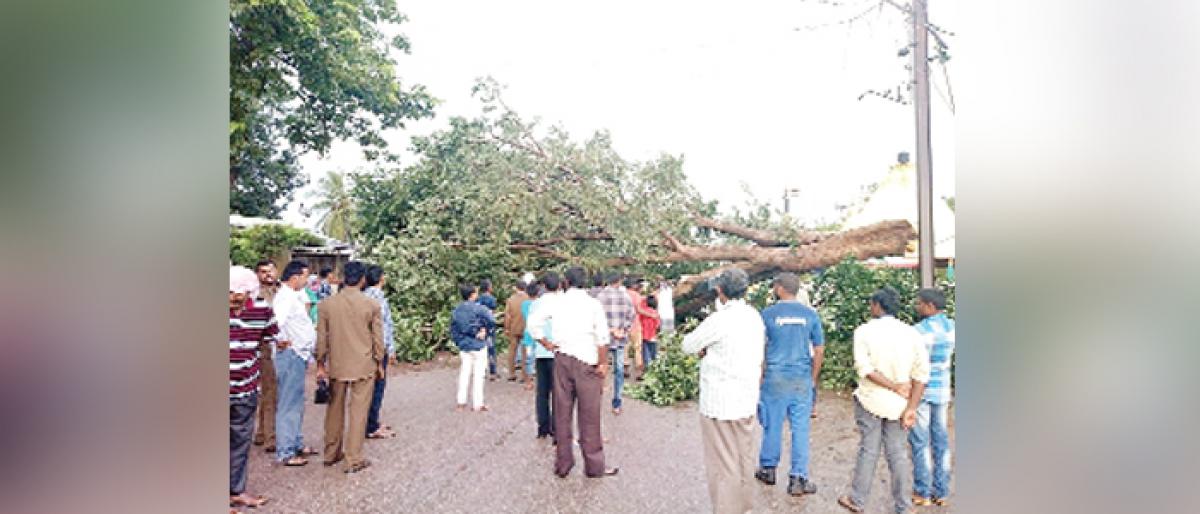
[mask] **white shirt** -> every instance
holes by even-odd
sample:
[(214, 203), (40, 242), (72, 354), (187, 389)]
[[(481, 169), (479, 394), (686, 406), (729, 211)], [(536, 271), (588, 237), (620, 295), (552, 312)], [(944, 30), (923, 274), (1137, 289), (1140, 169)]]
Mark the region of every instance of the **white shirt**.
[(663, 287), (658, 290), (657, 297), (658, 305), (657, 309), (662, 319), (674, 319), (673, 292), (671, 287)]
[(893, 382), (906, 383), (912, 380), (927, 383), (930, 375), (930, 359), (924, 343), (916, 329), (890, 315), (874, 319), (855, 329), (853, 339), (854, 364), (859, 377), (859, 384), (854, 394), (865, 410), (877, 416), (892, 420), (899, 420), (907, 404), (907, 399), (865, 377), (873, 372), (877, 371)]
[(558, 346), (556, 352), (572, 356), (589, 365), (598, 365), (598, 347), (607, 347), (609, 342), (609, 332), (607, 318), (601, 303), (582, 289), (573, 288), (564, 293), (551, 293), (544, 296), (541, 303), (536, 311), (531, 310), (530, 316), (526, 321), (527, 330), (535, 341), (545, 337), (545, 323), (550, 322), (550, 342)]
[(760, 313), (741, 299), (735, 299), (724, 304), (682, 340), (682, 350), (694, 354), (706, 348), (706, 355), (700, 362), (700, 387), (699, 410), (702, 415), (719, 420), (741, 420), (755, 415), (759, 398), (765, 347), (765, 328)]
[(284, 284), (275, 295), (273, 308), (280, 331), (276, 339), (290, 342), (290, 347), (301, 357), (307, 361), (311, 359), (315, 348), (316, 331), (305, 305), (307, 297), (303, 290), (295, 290)]

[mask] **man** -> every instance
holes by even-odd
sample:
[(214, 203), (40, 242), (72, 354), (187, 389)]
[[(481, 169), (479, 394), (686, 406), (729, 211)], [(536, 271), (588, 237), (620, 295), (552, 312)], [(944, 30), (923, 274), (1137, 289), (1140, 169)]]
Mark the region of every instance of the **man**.
[[(486, 278), (479, 282), (479, 291), (476, 302), (486, 307), (494, 318), (498, 303), (493, 293), (491, 280)], [(496, 347), (495, 349), (494, 333), (489, 329), (486, 340), (488, 365), (488, 381), (494, 381), (498, 379)]]
[(776, 483), (775, 469), (780, 459), (782, 430), (785, 419), (789, 422), (791, 437), (790, 470), (787, 493), (794, 496), (816, 493), (816, 486), (808, 478), (810, 416), (813, 400), (812, 391), (824, 359), (824, 340), (821, 322), (818, 313), (797, 299), (800, 286), (799, 278), (794, 273), (781, 273), (772, 281), (772, 290), (778, 301), (762, 311), (762, 318), (766, 331), (765, 366), (760, 394), (758, 416), (764, 431), (759, 457), (760, 468), (755, 477), (769, 486)]
[(484, 403), (483, 381), (487, 362), (486, 343), (487, 333), (495, 326), (494, 319), (489, 309), (478, 303), (478, 291), (472, 284), (460, 284), (459, 289), (462, 302), (455, 307), (451, 314), (450, 335), (451, 339), (459, 349), (460, 363), (460, 371), (458, 381), (456, 411), (465, 411), (468, 398), (468, 388), (470, 388), (473, 411), (478, 412), (487, 411), (488, 407)]
[[(551, 403), (553, 384), (554, 353), (536, 341), (533, 344), (533, 355), (535, 359), (536, 373), (535, 411), (537, 423), (537, 439), (553, 438), (554, 433)], [(539, 291), (539, 284), (531, 283), (527, 291), (531, 298), (535, 298), (529, 306), (528, 316), (531, 317), (547, 302), (551, 303), (556, 302), (559, 294), (560, 281), (558, 276), (552, 272), (548, 272), (542, 279), (542, 283), (545, 287), (544, 291)], [(553, 340), (552, 330), (544, 324), (542, 328), (544, 339)], [(531, 341), (533, 337), (527, 326), (526, 335)]]
[(592, 287), (588, 288), (588, 293), (592, 298), (597, 298), (606, 285), (605, 277), (605, 273), (597, 270), (592, 277)]
[(372, 265), (367, 269), (364, 295), (376, 301), (379, 305), (383, 330), (385, 354), (381, 362), (383, 370), (382, 376), (375, 381), (372, 398), (367, 420), (366, 437), (370, 439), (394, 438), (395, 434), (391, 427), (380, 423), (380, 414), (386, 383), (387, 366), (394, 350), (394, 325), (389, 303), (383, 291), (386, 281), (382, 266)]
[(950, 365), (955, 346), (955, 323), (944, 314), (946, 302), (944, 294), (938, 289), (926, 288), (919, 290), (917, 298), (917, 313), (924, 318), (915, 327), (921, 335), (930, 359), (930, 377), (917, 411), (915, 427), (909, 433), (914, 469), (914, 487), (913, 500), (915, 505), (924, 506), (932, 504), (946, 506), (951, 474), (951, 456), (948, 433), (948, 410), (952, 398), (951, 391)]
[(548, 295), (536, 311), (532, 312), (526, 322), (532, 337), (545, 348), (555, 353), (553, 377), (554, 381), (553, 398), (554, 435), (556, 446), (555, 475), (565, 479), (574, 465), (573, 426), (578, 415), (579, 443), (583, 457), (585, 476), (602, 477), (616, 475), (620, 468), (606, 468), (601, 429), (601, 400), (604, 377), (608, 370), (605, 358), (610, 338), (606, 314), (600, 302), (588, 295), (585, 289), (588, 279), (586, 271), (579, 267), (571, 267), (565, 274), (567, 291), (559, 295)]
[(601, 303), (606, 316), (608, 331), (610, 335), (609, 352), (614, 368), (613, 378), (614, 384), (612, 407), (614, 415), (621, 415), (622, 400), (621, 396), (625, 374), (624, 354), (630, 331), (636, 318), (636, 311), (628, 293), (621, 286), (621, 275), (615, 271), (609, 273), (606, 278), (608, 286), (601, 290), (596, 299)]
[(657, 300), (658, 304), (657, 310), (661, 319), (661, 332), (665, 334), (673, 332), (675, 327), (675, 314), (673, 302), (673, 289), (670, 282), (659, 277), (658, 284)]
[[(366, 264), (352, 260), (343, 268), (343, 284), (339, 292), (318, 304), (319, 313), (316, 355), (318, 381), (328, 377), (332, 396), (326, 410), (324, 464), (329, 467), (345, 459), (347, 463), (345, 473), (355, 473), (370, 466), (371, 462), (363, 457), (363, 447), (366, 431), (366, 422), (376, 378), (383, 378), (384, 340), (379, 304), (363, 294), (361, 290), (365, 282)], [(349, 427), (344, 425), (349, 412)]]
[(862, 512), (873, 482), (881, 445), (884, 449), (891, 476), (891, 492), (895, 513), (909, 512), (910, 499), (907, 495), (911, 487), (910, 468), (905, 464), (904, 431), (915, 424), (917, 407), (929, 377), (929, 358), (919, 334), (913, 328), (893, 317), (900, 308), (899, 294), (888, 286), (871, 294), (869, 304), (872, 320), (854, 330), (853, 345), (854, 363), (860, 382), (854, 392), (856, 425), (860, 435), (860, 441), (850, 495), (838, 498), (839, 504), (853, 512)]
[[(524, 347), (522, 343), (525, 329), (525, 318), (522, 312), (521, 306), (523, 302), (531, 298), (525, 291), (527, 284), (521, 280), (514, 283), (512, 292), (507, 300), (504, 315), (504, 330), (510, 342), (510, 347), (508, 363), (509, 381), (514, 383), (518, 378), (518, 367), (524, 376), (524, 366), (517, 367), (517, 363), (521, 353), (525, 353), (525, 357), (528, 358), (528, 352), (521, 352)], [(525, 382), (528, 382), (530, 377), (525, 376)], [(523, 357), (520, 362), (524, 363)]]
[(308, 360), (312, 358), (316, 337), (315, 328), (304, 304), (307, 298), (305, 283), (309, 274), (307, 263), (294, 259), (286, 265), (281, 277), (283, 284), (275, 296), (274, 309), (280, 330), (274, 360), (278, 388), (275, 426), (278, 431), (276, 460), (286, 466), (305, 466), (308, 462), (305, 456), (318, 454), (303, 444), (302, 431), (304, 404), (304, 382)]
[(320, 280), (317, 291), (318, 301), (323, 300), (333, 295), (334, 289), (334, 282), (333, 269), (329, 267), (325, 267), (320, 270), (319, 275)]
[[(643, 341), (642, 321), (649, 315), (643, 304), (644, 300), (640, 292), (640, 282), (632, 276), (627, 276), (624, 283), (625, 289), (635, 310), (635, 318), (628, 335), (629, 358), (633, 368), (633, 376), (638, 379), (644, 370), (644, 364), (641, 345)], [(628, 367), (624, 370), (624, 375), (627, 379), (631, 374)]]
[(754, 492), (752, 486), (754, 420), (758, 402), (764, 351), (764, 325), (760, 314), (743, 300), (750, 280), (743, 270), (735, 268), (723, 272), (713, 281), (718, 297), (718, 309), (682, 340), (683, 352), (700, 355), (700, 423), (705, 449), (705, 464), (711, 501), (714, 513), (744, 513), (752, 510)]
[[(275, 427), (277, 396), (277, 383), (273, 357), (273, 350), (268, 344), (259, 347), (260, 363), (262, 374), (259, 381), (260, 391), (258, 409), (256, 416), (256, 431), (254, 437), (254, 444), (259, 446), (266, 444), (265, 452), (270, 453), (276, 452), (276, 432)], [(272, 261), (264, 259), (255, 264), (255, 271), (259, 285), (257, 299), (272, 305), (278, 288), (275, 275), (275, 266)]]
[(272, 309), (266, 301), (254, 299), (260, 285), (254, 272), (242, 266), (230, 267), (229, 367), (230, 441), (230, 506), (260, 507), (266, 503), (268, 499), (245, 494), (248, 454), (255, 421), (254, 416), (259, 396), (257, 389), (261, 372), (259, 356), (259, 348), (263, 345), (273, 345), (278, 330)]

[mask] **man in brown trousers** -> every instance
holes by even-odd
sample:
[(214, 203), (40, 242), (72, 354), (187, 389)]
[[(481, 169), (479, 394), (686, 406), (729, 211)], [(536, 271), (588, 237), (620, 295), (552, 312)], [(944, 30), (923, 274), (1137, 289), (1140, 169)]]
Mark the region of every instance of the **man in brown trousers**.
[[(554, 295), (526, 320), (531, 336), (546, 349), (555, 352), (553, 378), (553, 402), (554, 434), (557, 451), (554, 473), (561, 478), (566, 477), (574, 465), (573, 434), (575, 412), (578, 407), (579, 445), (583, 455), (585, 476), (602, 477), (618, 474), (619, 468), (606, 468), (601, 429), (601, 408), (603, 381), (608, 368), (606, 359), (611, 335), (603, 305), (584, 290), (589, 278), (582, 268), (574, 267), (567, 270), (565, 276), (569, 290), (559, 295)], [(550, 325), (548, 338), (546, 327), (548, 321)]]
[[(266, 444), (265, 452), (275, 453), (276, 437), (275, 426), (277, 395), (277, 382), (273, 359), (273, 348), (267, 343), (259, 346), (260, 377), (259, 386), (260, 390), (258, 406), (256, 413), (256, 430), (252, 442), (259, 446)], [(274, 298), (279, 286), (276, 275), (276, 266), (272, 261), (265, 259), (256, 263), (255, 270), (259, 283), (257, 299), (265, 301), (269, 305), (273, 306)]]
[[(524, 375), (525, 365), (524, 367), (525, 358), (521, 358), (520, 354), (523, 348), (521, 344), (525, 329), (525, 319), (521, 310), (522, 303), (530, 298), (524, 290), (526, 284), (520, 280), (514, 283), (512, 292), (506, 302), (504, 314), (504, 330), (508, 337), (510, 343), (509, 350), (508, 369), (510, 382), (516, 381), (518, 377), (518, 369)], [(525, 376), (524, 381), (528, 384), (530, 377)]]
[[(363, 262), (351, 261), (343, 269), (343, 286), (339, 292), (318, 304), (318, 322), (316, 351), (317, 379), (329, 377), (332, 392), (325, 419), (324, 465), (331, 466), (342, 460), (347, 459), (346, 473), (357, 472), (369, 466), (370, 462), (362, 456), (368, 415), (376, 378), (384, 376), (382, 362), (385, 357), (381, 311), (377, 302), (362, 293), (367, 268)], [(344, 426), (348, 410), (349, 426)]]

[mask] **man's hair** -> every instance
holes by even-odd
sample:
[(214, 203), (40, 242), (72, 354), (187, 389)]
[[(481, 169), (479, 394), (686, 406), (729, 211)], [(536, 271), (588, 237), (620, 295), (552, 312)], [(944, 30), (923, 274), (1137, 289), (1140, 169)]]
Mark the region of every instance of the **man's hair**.
[(723, 292), (725, 296), (731, 299), (735, 299), (743, 297), (749, 285), (749, 278), (745, 271), (738, 268), (732, 268), (723, 272), (717, 277), (714, 285), (719, 288)]
[(285, 267), (281, 275), (280, 280), (286, 282), (292, 277), (303, 273), (303, 271), (309, 268), (308, 264), (304, 261), (300, 260), (291, 260)]
[(463, 300), (468, 300), (475, 291), (475, 287), (473, 284), (465, 283), (461, 283), (458, 287), (460, 295)]
[(492, 284), (490, 279), (484, 278), (479, 282), (479, 288), (481, 292), (490, 292), (492, 289)]
[(561, 288), (562, 281), (558, 275), (554, 272), (548, 272), (543, 275), (541, 281), (549, 292), (557, 291)]
[(367, 269), (365, 276), (366, 276), (366, 287), (373, 287), (379, 284), (382, 279), (384, 271), (382, 267), (378, 265), (370, 265)]
[(608, 271), (605, 275), (605, 285), (610, 285), (619, 282), (622, 276), (620, 272), (614, 271)]
[(638, 287), (640, 281), (635, 277), (631, 275), (627, 275), (624, 280), (624, 285), (628, 288), (634, 288)]
[(350, 261), (343, 267), (343, 276), (345, 284), (351, 286), (357, 285), (365, 276), (367, 269), (366, 264), (360, 261)]
[(525, 292), (531, 297), (537, 297), (540, 293), (540, 285), (535, 281), (528, 284), (525, 288)]
[(254, 268), (255, 271), (257, 272), (260, 268), (269, 266), (272, 264), (272, 260), (264, 259), (257, 262)]
[(800, 288), (800, 283), (799, 278), (796, 274), (789, 272), (784, 272), (779, 274), (773, 279), (772, 284), (782, 287), (788, 294), (795, 295), (797, 294)]
[(334, 271), (331, 267), (324, 267), (320, 269), (319, 274), (319, 278), (323, 279), (327, 278), (328, 275)]
[(923, 288), (918, 291), (917, 296), (919, 301), (933, 305), (936, 309), (941, 310), (945, 309), (946, 303), (946, 299), (943, 292), (936, 288)]
[(601, 287), (605, 285), (604, 277), (604, 273), (600, 271), (596, 271), (593, 276), (593, 287)]
[(650, 295), (646, 297), (647, 304), (651, 309), (656, 309), (658, 305), (657, 299), (655, 295)]
[(885, 286), (877, 290), (870, 296), (870, 302), (878, 304), (884, 311), (887, 315), (895, 315), (901, 308), (899, 293), (894, 289), (889, 286)]
[(564, 275), (569, 287), (586, 287), (588, 276), (586, 271), (581, 267), (576, 266), (567, 269)]

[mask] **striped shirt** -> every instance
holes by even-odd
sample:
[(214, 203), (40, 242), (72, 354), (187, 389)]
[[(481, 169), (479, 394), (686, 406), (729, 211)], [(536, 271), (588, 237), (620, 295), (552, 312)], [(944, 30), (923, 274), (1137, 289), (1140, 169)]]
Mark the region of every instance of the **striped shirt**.
[[(601, 304), (605, 312), (609, 329), (623, 328), (627, 331), (631, 328), (636, 317), (634, 305), (626, 291), (616, 287), (606, 287), (600, 291), (596, 298)], [(628, 336), (620, 338), (610, 337), (610, 348), (621, 348), (627, 344)]]
[(760, 313), (742, 299), (734, 299), (722, 304), (718, 301), (718, 310), (709, 316), (694, 330), (685, 336), (682, 342), (682, 350), (689, 354), (696, 354), (705, 349), (706, 355), (700, 360), (699, 411), (704, 416), (719, 420), (741, 420), (755, 415), (758, 405), (764, 357), (765, 339), (765, 327)]
[(363, 291), (364, 295), (375, 300), (380, 305), (386, 355), (391, 356), (394, 352), (394, 323), (390, 305), (385, 295), (379, 287), (369, 287)]
[(950, 402), (952, 398), (951, 385), (951, 359), (955, 346), (955, 326), (954, 321), (949, 319), (944, 312), (940, 312), (924, 319), (915, 326), (926, 346), (930, 359), (930, 378), (925, 390), (923, 401), (935, 404), (944, 404)]
[(259, 375), (258, 348), (261, 343), (273, 344), (278, 330), (272, 309), (265, 300), (247, 300), (246, 306), (240, 313), (230, 312), (229, 347), (230, 398), (242, 398), (252, 394), (257, 390)]

